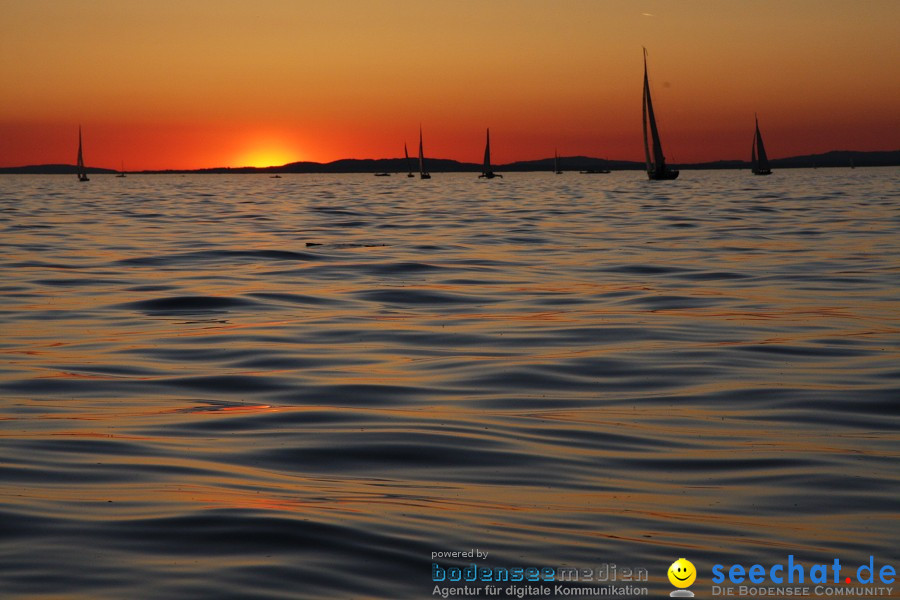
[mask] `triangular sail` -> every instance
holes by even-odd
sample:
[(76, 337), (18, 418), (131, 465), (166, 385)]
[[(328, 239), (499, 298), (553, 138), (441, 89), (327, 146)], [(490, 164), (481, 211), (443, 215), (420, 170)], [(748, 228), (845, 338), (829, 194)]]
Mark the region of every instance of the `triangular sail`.
[(751, 156), (751, 169), (754, 174), (761, 175), (771, 174), (771, 170), (763, 142), (758, 123), (758, 118), (755, 117), (755, 130)]
[[(647, 55), (646, 48), (644, 48), (644, 69), (643, 92), (643, 129), (646, 167), (648, 175), (651, 179), (673, 179), (677, 177), (678, 171), (667, 169), (662, 148), (651, 97), (647, 67)], [(648, 127), (650, 136), (648, 140)]]
[(491, 179), (495, 177), (502, 177), (502, 175), (496, 175), (492, 170), (490, 152), (490, 133), (489, 128), (486, 131), (486, 142), (483, 161), (483, 169), (479, 178), (484, 178)]
[(650, 92), (646, 61), (646, 51), (645, 49), (644, 62), (644, 101), (645, 123), (645, 132), (648, 123), (652, 140), (652, 163), (650, 159), (650, 154), (645, 133), (645, 150), (648, 170), (652, 169), (656, 172), (661, 172), (665, 170), (665, 158), (662, 149)]
[(646, 60), (646, 48), (644, 51), (644, 73), (643, 88), (642, 111), (643, 117), (642, 119), (646, 169), (650, 174), (654, 169), (651, 159), (648, 138), (648, 112), (647, 107), (649, 95), (649, 87)]
[(754, 172), (758, 169), (758, 165), (756, 151), (757, 139), (755, 133), (752, 145), (751, 156), (751, 167)]
[(88, 181), (88, 179), (85, 167), (83, 158), (82, 135), (81, 126), (79, 126), (79, 138), (77, 158), (77, 164), (76, 169), (79, 182), (80, 181)]
[(419, 148), (419, 156), (420, 178), (425, 179), (430, 178), (430, 175), (426, 169), (425, 164), (423, 145), (422, 132), (421, 126), (420, 125)]
[(494, 174), (491, 167), (490, 146), (490, 133), (489, 128), (486, 131), (486, 142), (483, 161), (483, 169), (481, 177), (492, 178)]
[(408, 176), (412, 177), (412, 167), (409, 156), (407, 146), (407, 145), (404, 141), (404, 151), (405, 159), (408, 170)]
[(756, 143), (759, 166), (760, 170), (769, 170), (769, 163), (761, 134), (759, 128), (757, 121), (756, 128)]

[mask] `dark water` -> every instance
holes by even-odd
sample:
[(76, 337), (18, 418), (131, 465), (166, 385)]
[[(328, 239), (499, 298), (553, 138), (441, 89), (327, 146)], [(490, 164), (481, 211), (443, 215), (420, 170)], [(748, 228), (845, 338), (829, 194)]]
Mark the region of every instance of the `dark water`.
[(900, 328), (900, 169), (778, 171), (766, 179), (743, 172), (687, 172), (675, 183), (649, 183), (637, 172), (601, 176), (515, 174), (486, 183), (468, 175), (436, 175), (430, 182), (402, 177), (98, 176), (81, 186), (71, 177), (2, 176), (0, 191), (0, 597), (68, 598), (430, 598), (432, 551), (489, 550), (488, 566), (594, 566), (605, 563), (649, 568), (652, 593), (668, 594), (665, 570), (677, 556), (689, 557), (701, 571), (695, 589), (707, 598), (713, 563), (784, 562), (788, 554), (811, 562), (898, 563)]

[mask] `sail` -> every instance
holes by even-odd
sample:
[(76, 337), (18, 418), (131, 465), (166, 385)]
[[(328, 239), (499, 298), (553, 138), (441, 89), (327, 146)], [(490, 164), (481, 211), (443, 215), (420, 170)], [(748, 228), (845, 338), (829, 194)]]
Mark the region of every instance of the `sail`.
[(430, 178), (430, 175), (426, 169), (425, 164), (424, 154), (423, 147), (422, 130), (420, 126), (419, 147), (419, 156), (420, 178), (425, 179)]
[(751, 156), (752, 173), (759, 175), (766, 175), (771, 173), (771, 171), (758, 123), (758, 118), (755, 117), (755, 130)]
[(769, 170), (769, 163), (757, 121), (756, 128), (756, 146), (759, 166), (760, 170)]
[(88, 179), (85, 167), (83, 158), (82, 135), (81, 126), (79, 126), (79, 138), (77, 158), (77, 163), (76, 170), (79, 181), (88, 181)]
[(558, 160), (558, 150), (555, 149), (554, 160), (554, 172), (558, 174), (559, 173), (560, 173), (559, 169)]
[[(643, 128), (646, 168), (650, 179), (675, 179), (678, 175), (678, 171), (667, 169), (659, 135), (651, 98), (646, 58), (647, 54), (645, 47), (644, 54), (643, 109)], [(650, 136), (648, 141), (648, 127)]]
[(493, 172), (491, 167), (490, 146), (490, 133), (489, 128), (486, 131), (486, 143), (485, 147), (482, 172), (479, 178), (493, 179), (495, 177), (502, 177), (502, 175), (497, 175)]
[(758, 169), (758, 166), (756, 152), (756, 136), (754, 135), (751, 152), (751, 167), (754, 171)]
[(408, 175), (412, 177), (412, 167), (411, 165), (407, 147), (407, 145), (404, 141), (404, 151), (405, 159), (408, 170)]
[[(645, 49), (644, 64), (644, 103), (645, 125), (645, 152), (648, 171), (652, 170), (657, 173), (665, 171), (665, 160), (662, 149), (650, 92), (646, 61), (646, 51)], [(652, 140), (652, 163), (650, 159), (650, 151), (647, 144), (646, 129), (649, 124), (649, 127)]]
[(648, 118), (647, 103), (649, 95), (649, 87), (646, 60), (646, 48), (644, 51), (644, 75), (643, 88), (642, 111), (643, 116), (642, 121), (646, 169), (648, 173), (654, 172), (653, 165), (650, 154), (648, 139), (648, 125), (647, 120)]

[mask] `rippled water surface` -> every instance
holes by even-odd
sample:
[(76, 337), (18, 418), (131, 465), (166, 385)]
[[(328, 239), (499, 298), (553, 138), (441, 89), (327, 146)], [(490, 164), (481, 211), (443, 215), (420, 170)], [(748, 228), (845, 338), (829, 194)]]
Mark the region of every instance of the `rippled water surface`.
[(898, 402), (900, 386), (900, 169), (781, 171), (765, 179), (742, 172), (684, 172), (679, 181), (650, 183), (638, 171), (599, 175), (508, 174), (504, 180), (478, 181), (473, 174), (435, 175), (432, 180), (359, 176), (98, 176), (80, 186), (71, 176), (2, 176), (0, 195), (0, 596), (61, 598), (431, 598), (431, 552), (477, 548), (489, 551), (491, 566), (594, 566), (606, 562), (651, 569), (650, 589), (667, 595), (666, 568), (677, 556), (689, 556), (706, 579), (714, 562), (845, 561), (898, 562)]

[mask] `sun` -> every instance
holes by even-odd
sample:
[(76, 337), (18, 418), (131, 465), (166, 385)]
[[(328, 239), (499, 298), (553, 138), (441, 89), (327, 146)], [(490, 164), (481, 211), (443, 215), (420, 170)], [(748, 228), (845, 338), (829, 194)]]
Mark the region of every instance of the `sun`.
[(295, 144), (288, 140), (272, 136), (249, 138), (246, 143), (242, 144), (242, 148), (232, 162), (234, 167), (254, 167), (261, 168), (275, 166), (281, 166), (293, 162), (304, 160), (303, 153)]

